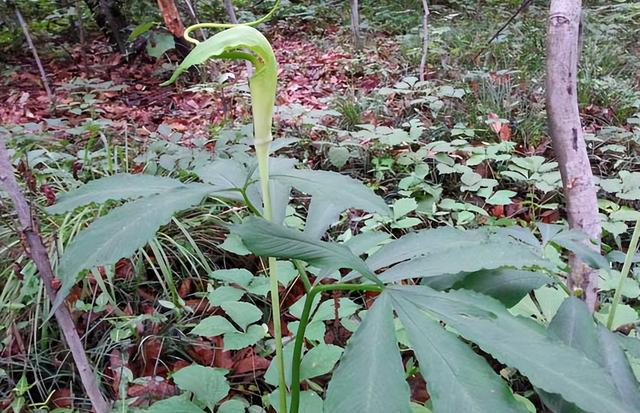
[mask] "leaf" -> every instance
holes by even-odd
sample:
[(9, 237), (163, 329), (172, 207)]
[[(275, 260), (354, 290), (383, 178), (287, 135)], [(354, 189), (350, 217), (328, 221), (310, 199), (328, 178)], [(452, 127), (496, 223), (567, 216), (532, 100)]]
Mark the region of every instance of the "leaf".
[(217, 411), (217, 413), (245, 413), (247, 404), (241, 400), (236, 399), (232, 399), (224, 402), (220, 406)]
[(472, 273), (468, 275), (463, 279), (455, 283), (453, 288), (458, 289), (467, 289), (488, 295), (501, 301), (505, 306), (510, 307), (516, 304), (531, 291), (553, 282), (551, 278), (542, 273), (529, 271), (518, 270), (507, 268), (493, 270), (484, 270)]
[(513, 316), (497, 301), (491, 298), (474, 292), (453, 290), (446, 293), (436, 291), (424, 286), (407, 286), (405, 287), (390, 287), (386, 289), (395, 301), (402, 300), (408, 301), (446, 323), (463, 337), (476, 343), (485, 351), (491, 354), (500, 361), (517, 369), (530, 380), (532, 384), (548, 392), (561, 394), (563, 398), (575, 404), (589, 412), (626, 413), (633, 410), (620, 401), (615, 388), (608, 380), (606, 371), (595, 362), (585, 357), (583, 353), (563, 343), (532, 320)]
[(199, 204), (210, 191), (210, 186), (198, 184), (191, 184), (182, 188), (177, 188), (165, 193), (150, 196), (134, 201), (113, 209), (106, 215), (99, 218), (76, 236), (66, 249), (60, 260), (57, 272), (62, 284), (51, 310), (52, 314), (66, 297), (80, 272), (85, 269), (114, 264), (123, 257), (129, 257), (153, 238), (160, 226), (167, 223), (175, 213), (193, 206)]
[(302, 359), (300, 366), (300, 376), (301, 380), (309, 379), (326, 374), (331, 372), (343, 353), (343, 349), (334, 345), (321, 343), (307, 352)]
[(401, 198), (394, 202), (393, 207), (393, 216), (394, 220), (398, 220), (416, 209), (418, 205), (415, 199), (411, 198)]
[[(272, 174), (272, 179), (294, 187), (300, 191), (312, 196), (312, 203), (309, 210), (305, 230), (311, 237), (319, 238), (326, 230), (332, 224), (336, 221), (339, 214), (349, 208), (356, 208), (371, 212), (376, 212), (382, 215), (391, 216), (391, 211), (384, 201), (369, 188), (359, 181), (340, 173), (325, 171), (288, 169)], [(313, 206), (318, 201), (319, 205)]]
[(445, 330), (426, 315), (423, 311), (408, 300), (393, 300), (393, 304), (407, 333), (420, 365), (420, 370), (427, 384), (434, 410), (443, 413), (473, 412), (482, 413), (488, 412), (523, 413), (527, 412), (526, 408), (516, 400), (506, 383), (496, 374), (483, 358), (474, 352), (453, 334)]
[[(393, 282), (409, 278), (420, 277), (431, 277), (446, 274), (453, 274), (461, 272), (472, 272), (482, 270), (491, 270), (507, 266), (519, 268), (536, 266), (547, 267), (551, 265), (543, 256), (541, 249), (537, 248), (501, 234), (486, 230), (471, 230), (463, 231), (450, 228), (421, 231), (418, 236), (406, 236), (385, 246), (377, 253), (373, 255), (367, 263), (375, 268), (382, 264), (394, 261), (400, 258), (412, 258), (406, 261), (395, 265), (380, 274), (379, 278), (385, 282)], [(405, 237), (411, 237), (408, 241), (404, 241)], [(374, 260), (374, 265), (369, 263)]]
[(232, 302), (239, 301), (244, 295), (244, 291), (237, 288), (226, 286), (221, 286), (208, 293), (207, 298), (211, 305), (215, 306), (219, 306), (224, 303), (228, 302)]
[[(538, 262), (542, 254), (541, 246), (527, 244), (513, 237), (509, 237), (486, 229), (468, 230), (461, 230), (449, 227), (442, 227), (434, 229), (427, 229), (411, 233), (387, 244), (365, 261), (372, 270), (376, 270), (421, 256), (435, 256), (445, 253), (455, 256), (472, 256), (476, 258), (483, 258), (475, 253), (475, 248), (479, 246), (495, 246), (496, 248), (505, 247), (511, 250), (512, 255), (523, 253)], [(454, 267), (445, 273), (458, 273)], [(491, 257), (484, 257), (485, 260)]]
[(234, 284), (237, 284), (243, 287), (248, 286), (254, 276), (251, 272), (245, 269), (225, 269), (221, 270), (216, 270), (210, 273), (209, 277), (222, 281)]
[(185, 367), (174, 373), (172, 377), (177, 386), (184, 391), (189, 391), (193, 393), (197, 399), (204, 403), (207, 407), (211, 409), (229, 393), (230, 387), (224, 375), (219, 369), (192, 364), (192, 365)]
[(338, 168), (342, 168), (347, 162), (350, 157), (350, 153), (348, 149), (344, 147), (338, 146), (331, 146), (328, 152), (328, 158), (332, 165)]
[(146, 51), (148, 55), (152, 57), (157, 58), (161, 57), (164, 53), (170, 50), (175, 48), (175, 41), (173, 35), (166, 33), (155, 33), (147, 42)]
[(234, 332), (225, 334), (224, 339), (224, 351), (237, 350), (251, 346), (255, 344), (265, 336), (266, 330), (264, 326), (255, 324), (248, 327), (246, 333)]
[[(562, 304), (549, 326), (549, 331), (559, 338), (566, 344), (580, 350), (590, 359), (596, 362), (605, 369), (609, 376), (610, 381), (616, 387), (619, 397), (629, 406), (633, 406), (635, 411), (640, 411), (640, 389), (624, 353), (616, 341), (615, 335), (601, 326), (595, 327), (592, 316), (584, 302), (574, 297), (569, 297)], [(541, 399), (556, 413), (578, 412), (582, 411), (573, 404), (566, 401), (557, 395), (539, 391)]]
[(355, 256), (350, 250), (342, 245), (314, 240), (303, 233), (293, 229), (271, 223), (263, 219), (255, 217), (248, 217), (239, 225), (233, 226), (232, 231), (241, 237), (246, 247), (256, 255), (261, 256), (302, 260), (327, 272), (331, 272), (340, 268), (352, 268), (367, 278), (375, 282), (379, 282), (377, 278), (360, 258)]
[(225, 318), (221, 316), (214, 315), (206, 318), (202, 320), (191, 330), (190, 334), (193, 334), (206, 337), (213, 337), (218, 336), (222, 334), (233, 332), (237, 332), (237, 329)]
[(133, 29), (127, 40), (130, 42), (134, 40), (143, 34), (147, 32), (158, 23), (152, 21), (140, 24)]
[(194, 170), (195, 173), (205, 182), (213, 185), (221, 191), (226, 198), (242, 201), (243, 198), (239, 191), (234, 190), (245, 188), (248, 177), (248, 172), (244, 166), (238, 161), (231, 159), (217, 159), (213, 162), (209, 163)]
[(364, 412), (371, 413), (409, 413), (410, 394), (408, 385), (405, 379), (404, 370), (397, 343), (390, 300), (388, 296), (382, 295), (368, 312), (359, 328), (351, 338), (340, 362), (328, 386), (325, 408), (325, 412), (342, 413)]
[(146, 411), (149, 413), (174, 413), (178, 412), (183, 413), (203, 413), (202, 409), (190, 401), (186, 399), (181, 395), (179, 396), (175, 396), (162, 400), (156, 402), (149, 407)]
[(263, 314), (255, 305), (245, 302), (227, 302), (220, 305), (230, 318), (245, 331), (248, 325), (261, 319)]
[(50, 214), (59, 214), (71, 211), (80, 206), (92, 203), (102, 203), (109, 200), (126, 200), (138, 198), (166, 192), (179, 188), (185, 188), (186, 185), (172, 178), (141, 174), (134, 175), (130, 174), (119, 174), (91, 181), (75, 190), (63, 194), (59, 196), (56, 203), (45, 210)]
[(487, 203), (491, 205), (508, 205), (512, 203), (511, 198), (517, 195), (517, 193), (513, 191), (505, 190), (497, 190), (492, 196), (487, 199)]
[[(300, 404), (299, 413), (318, 413), (329, 412), (323, 409), (323, 401), (314, 391), (300, 391)], [(279, 390), (277, 389), (269, 395), (269, 402), (277, 413), (281, 413), (279, 406)], [(290, 395), (287, 393), (287, 406), (290, 406)]]

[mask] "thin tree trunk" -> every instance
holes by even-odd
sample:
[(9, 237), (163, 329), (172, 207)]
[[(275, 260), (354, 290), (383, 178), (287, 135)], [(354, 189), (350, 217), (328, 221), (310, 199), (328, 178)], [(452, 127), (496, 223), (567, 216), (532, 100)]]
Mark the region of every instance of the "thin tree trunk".
[[(200, 24), (200, 22), (197, 16), (196, 10), (190, 0), (185, 0), (185, 3), (187, 7), (188, 12), (192, 19), (194, 24)], [(202, 41), (206, 41), (206, 36), (203, 30), (202, 29), (198, 29), (198, 34), (199, 34)]]
[[(232, 0), (223, 0), (223, 4), (229, 18), (229, 21), (233, 24), (238, 24), (239, 22), (235, 13), (235, 10), (233, 5)], [(246, 66), (247, 76), (249, 79), (252, 75), (253, 71), (253, 67), (250, 62), (246, 61), (245, 66)]]
[[(46, 249), (39, 234), (36, 220), (31, 214), (30, 208), (16, 181), (8, 153), (3, 139), (0, 137), (0, 183), (13, 202), (20, 226), (20, 233), (26, 253), (30, 256), (37, 268), (51, 302), (55, 301), (56, 292), (52, 284), (54, 276)], [(68, 309), (65, 305), (60, 305), (55, 313), (55, 318), (68, 346), (81, 379), (82, 384), (89, 398), (96, 413), (108, 413), (110, 409), (108, 404), (102, 395), (95, 375), (84, 350), (83, 346)]]
[[(596, 191), (581, 124), (577, 99), (577, 68), (579, 53), (579, 39), (581, 8), (581, 0), (551, 0), (548, 24), (547, 67), (547, 109), (550, 133), (555, 154), (559, 164), (567, 206), (567, 215), (570, 227), (581, 230), (594, 241), (589, 245), (595, 250), (600, 251), (600, 241), (601, 229), (598, 212)], [(572, 255), (570, 259), (571, 272), (567, 282), (571, 290), (581, 289), (583, 293), (583, 297), (592, 311), (596, 309), (598, 277), (597, 272)]]
[(363, 44), (360, 32), (360, 25), (359, 4), (358, 0), (350, 0), (351, 20), (351, 28), (353, 43), (355, 50), (362, 50)]
[(27, 25), (17, 5), (13, 4), (14, 11), (17, 18), (25, 36), (28, 45), (32, 53), (40, 74), (43, 85), (49, 100), (52, 105), (54, 101), (54, 97), (50, 87), (48, 79), (37, 50), (34, 45)]
[(429, 17), (430, 13), (429, 9), (428, 0), (422, 0), (423, 8), (423, 41), (422, 54), (419, 69), (419, 75), (420, 81), (425, 81), (425, 74), (428, 55), (429, 43)]

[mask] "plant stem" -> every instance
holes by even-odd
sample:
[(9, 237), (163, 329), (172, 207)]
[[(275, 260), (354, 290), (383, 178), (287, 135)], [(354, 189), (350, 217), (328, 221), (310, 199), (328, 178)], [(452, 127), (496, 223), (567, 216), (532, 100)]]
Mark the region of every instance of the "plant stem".
[(312, 289), (312, 285), (307, 274), (303, 264), (300, 260), (292, 260), (294, 265), (298, 272), (300, 279), (301, 279), (307, 293)]
[(319, 285), (311, 288), (306, 297), (302, 314), (296, 335), (292, 360), (291, 381), (291, 408), (289, 413), (298, 413), (300, 400), (300, 366), (305, 333), (307, 325), (308, 325), (314, 299), (317, 294), (328, 291), (340, 290), (345, 291), (368, 291), (381, 292), (383, 288), (377, 285), (365, 284), (330, 284), (326, 285)]
[(637, 249), (639, 238), (640, 240), (640, 218), (638, 218), (636, 222), (630, 243), (626, 254), (625, 259), (621, 273), (619, 283), (616, 289), (610, 310), (607, 322), (607, 327), (610, 331), (612, 328), (617, 307), (621, 300), (622, 291), (624, 282), (630, 270), (634, 255)]
[[(273, 257), (268, 257), (268, 269), (270, 281), (270, 289), (275, 346), (275, 359), (278, 372), (279, 392), (279, 412), (286, 412), (287, 408), (286, 397), (287, 391), (283, 350), (281, 319), (279, 292), (279, 283), (276, 268), (276, 259)], [(269, 140), (265, 143), (256, 143), (255, 147), (263, 201), (263, 216), (267, 221), (272, 221), (272, 209), (269, 184)]]

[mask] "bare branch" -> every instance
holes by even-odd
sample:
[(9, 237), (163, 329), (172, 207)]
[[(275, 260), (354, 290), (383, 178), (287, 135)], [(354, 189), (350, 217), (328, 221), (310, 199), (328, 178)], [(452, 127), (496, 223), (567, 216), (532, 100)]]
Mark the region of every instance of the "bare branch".
[(425, 81), (425, 73), (427, 60), (428, 56), (429, 42), (429, 20), (428, 20), (430, 13), (429, 9), (428, 0), (422, 0), (423, 8), (423, 43), (422, 54), (419, 69), (419, 75), (420, 81)]
[[(35, 264), (51, 301), (55, 301), (56, 292), (52, 283), (54, 276), (48, 254), (39, 233), (37, 223), (31, 213), (30, 208), (16, 181), (8, 153), (3, 138), (0, 138), (0, 184), (12, 200), (17, 216), (20, 227), (19, 231), (26, 243), (25, 249)], [(68, 309), (65, 305), (60, 305), (55, 313), (55, 317), (71, 353), (82, 383), (96, 413), (108, 413), (110, 409), (107, 402), (101, 393), (95, 375), (86, 355), (81, 341)]]

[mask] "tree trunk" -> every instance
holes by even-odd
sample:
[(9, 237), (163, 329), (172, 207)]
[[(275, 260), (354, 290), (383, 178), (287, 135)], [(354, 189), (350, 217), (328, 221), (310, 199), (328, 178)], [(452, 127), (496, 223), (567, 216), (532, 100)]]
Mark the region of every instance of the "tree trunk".
[[(600, 251), (600, 240), (601, 230), (598, 212), (596, 191), (581, 124), (577, 99), (577, 66), (579, 54), (579, 42), (581, 7), (581, 0), (551, 0), (548, 25), (547, 66), (547, 107), (549, 130), (561, 173), (567, 207), (567, 217), (571, 228), (579, 229), (588, 235), (594, 242), (589, 245), (595, 250)], [(596, 309), (598, 277), (597, 272), (572, 255), (570, 259), (571, 272), (567, 281), (568, 287), (572, 290), (582, 290), (582, 296), (592, 311)]]
[(165, 25), (174, 38), (177, 50), (182, 57), (186, 56), (191, 48), (191, 44), (183, 37), (185, 29), (180, 15), (174, 0), (157, 0), (158, 5), (162, 15)]
[(231, 0), (223, 0), (223, 4), (229, 18), (229, 19), (232, 24), (238, 24), (238, 21), (235, 12), (234, 7)]
[(121, 54), (126, 54), (126, 49), (123, 32), (127, 25), (126, 19), (120, 10), (116, 0), (84, 0), (92, 12), (97, 24), (100, 28), (107, 36), (111, 43), (117, 47)]
[(424, 81), (426, 77), (425, 75), (427, 64), (428, 53), (429, 43), (429, 27), (428, 20), (430, 13), (429, 9), (428, 0), (422, 0), (423, 8), (423, 45), (421, 59), (419, 69), (419, 77), (420, 81)]
[(358, 0), (350, 0), (351, 18), (351, 23), (350, 23), (353, 41), (354, 49), (357, 50), (362, 50), (363, 44), (360, 32), (360, 25), (359, 4)]

